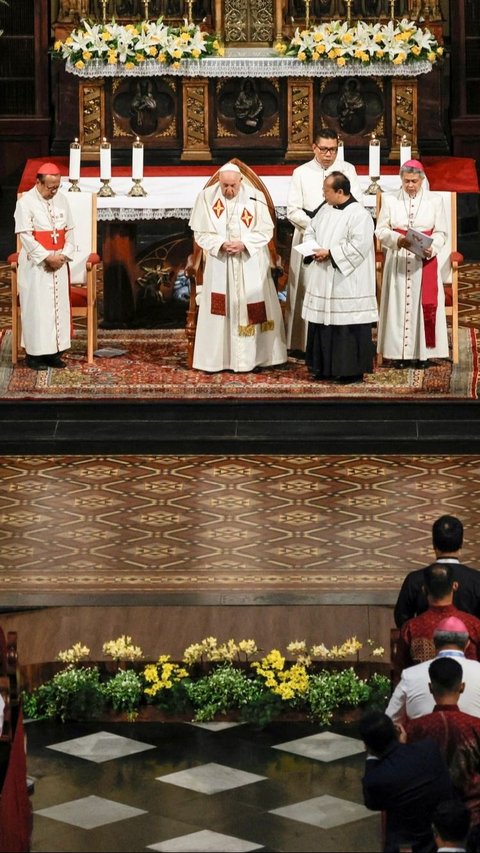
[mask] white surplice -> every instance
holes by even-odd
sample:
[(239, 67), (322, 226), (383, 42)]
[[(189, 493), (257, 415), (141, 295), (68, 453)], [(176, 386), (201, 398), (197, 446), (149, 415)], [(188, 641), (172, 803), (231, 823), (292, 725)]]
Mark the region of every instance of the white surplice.
[(396, 229), (406, 231), (409, 226), (423, 232), (432, 231), (432, 257), (436, 257), (446, 241), (447, 223), (442, 198), (422, 188), (413, 199), (401, 189), (398, 193), (384, 195), (375, 233), (383, 248), (387, 249), (383, 276), (378, 333), (378, 352), (387, 358), (397, 360), (426, 360), (433, 357), (448, 357), (449, 353), (444, 291), (439, 269), (437, 279), (438, 302), (435, 325), (435, 347), (426, 348), (425, 333), (421, 300), (422, 259), (405, 249), (398, 249), (397, 245), (400, 234)]
[[(192, 367), (207, 372), (215, 372), (228, 369), (238, 372), (247, 372), (258, 366), (270, 366), (287, 362), (283, 317), (272, 275), (268, 244), (273, 234), (273, 225), (264, 195), (248, 184), (241, 184), (239, 192), (233, 199), (226, 199), (217, 184), (202, 191), (197, 198), (189, 223), (194, 232), (194, 238), (206, 256), (203, 286), (200, 297)], [(264, 301), (266, 310), (266, 323), (250, 324), (246, 305)], [(211, 313), (211, 295), (219, 292), (225, 293), (226, 309), (225, 316)], [(246, 249), (237, 255), (228, 255), (220, 249), (223, 243), (232, 240), (242, 240)]]
[(287, 217), (295, 227), (292, 242), (287, 289), (286, 314), (287, 336), (287, 348), (294, 350), (306, 350), (307, 325), (302, 318), (302, 308), (305, 290), (304, 277), (304, 269), (301, 256), (293, 248), (304, 241), (305, 229), (311, 224), (311, 218), (305, 211), (314, 211), (324, 201), (323, 186), (325, 178), (335, 171), (340, 171), (349, 179), (351, 186), (351, 195), (361, 204), (363, 194), (355, 168), (352, 164), (344, 161), (336, 161), (325, 170), (314, 157), (313, 159), (293, 170), (287, 201)]
[(45, 268), (44, 261), (54, 250), (44, 248), (33, 236), (33, 230), (54, 233), (66, 228), (65, 246), (54, 251), (72, 260), (74, 255), (73, 219), (66, 197), (59, 192), (51, 199), (44, 199), (35, 186), (18, 199), (15, 211), (15, 232), (19, 235), (22, 246), (19, 256), (18, 270), (19, 293), (22, 324), (22, 344), (30, 356), (48, 355), (64, 351), (70, 347), (71, 321), (68, 272), (67, 264), (57, 271), (50, 271)]

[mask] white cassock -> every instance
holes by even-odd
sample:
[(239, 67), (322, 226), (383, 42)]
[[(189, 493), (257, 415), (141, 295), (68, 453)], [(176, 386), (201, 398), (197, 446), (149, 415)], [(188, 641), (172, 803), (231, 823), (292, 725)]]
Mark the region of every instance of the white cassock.
[(323, 248), (329, 249), (336, 266), (328, 261), (311, 263), (305, 270), (305, 294), (302, 315), (306, 321), (327, 326), (341, 326), (376, 323), (378, 316), (375, 289), (375, 262), (372, 217), (359, 202), (353, 202), (339, 209), (325, 203), (305, 230), (305, 241), (314, 239)]
[[(324, 179), (334, 171), (340, 171), (349, 179), (351, 186), (351, 194), (358, 202), (362, 202), (363, 194), (355, 168), (352, 164), (344, 161), (335, 162), (325, 170), (315, 158), (293, 170), (287, 201), (287, 218), (295, 227), (291, 248), (303, 242), (305, 230), (311, 223), (311, 218), (305, 211), (315, 211), (324, 200), (323, 189)], [(302, 308), (304, 293), (304, 269), (299, 252), (291, 251), (287, 289), (286, 313), (287, 335), (287, 349), (306, 351), (307, 326), (302, 317)]]
[[(283, 316), (272, 276), (268, 244), (273, 235), (273, 225), (264, 195), (258, 190), (242, 183), (238, 194), (231, 200), (223, 196), (219, 183), (205, 189), (197, 197), (189, 223), (194, 232), (194, 238), (206, 256), (203, 286), (200, 297), (192, 367), (207, 372), (215, 372), (228, 369), (238, 372), (247, 372), (258, 366), (269, 366), (286, 363), (287, 357)], [(231, 240), (242, 240), (246, 249), (237, 255), (228, 255), (221, 250), (222, 243)]]
[[(15, 232), (19, 235), (22, 247), (19, 255), (18, 270), (19, 293), (22, 324), (22, 343), (28, 354), (34, 356), (55, 354), (70, 348), (71, 321), (68, 268), (67, 264), (57, 271), (50, 271), (45, 268), (44, 262), (46, 257), (53, 252), (61, 254), (72, 260), (74, 255), (73, 221), (67, 199), (59, 192), (51, 199), (44, 199), (35, 186), (18, 199), (15, 211)], [(51, 238), (53, 248), (46, 248), (41, 244), (42, 234)], [(33, 235), (37, 232), (38, 239)], [(63, 245), (63, 231), (65, 241)]]
[(423, 232), (431, 232), (432, 242), (432, 257), (436, 257), (446, 241), (447, 223), (442, 198), (422, 188), (413, 199), (401, 189), (398, 193), (384, 194), (375, 232), (383, 248), (387, 250), (383, 277), (378, 332), (378, 351), (388, 359), (407, 360), (449, 357), (444, 291), (439, 269), (437, 275), (437, 305), (434, 326), (435, 346), (427, 347), (426, 341), (421, 288), (423, 265), (422, 259), (405, 249), (396, 249), (400, 233), (397, 229), (406, 230), (409, 226)]

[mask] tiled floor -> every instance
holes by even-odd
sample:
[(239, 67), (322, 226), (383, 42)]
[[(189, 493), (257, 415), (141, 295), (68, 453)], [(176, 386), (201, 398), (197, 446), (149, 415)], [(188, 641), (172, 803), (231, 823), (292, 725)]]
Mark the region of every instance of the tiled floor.
[(132, 851), (152, 850), (179, 853), (190, 851), (312, 851), (380, 851), (380, 816), (365, 809), (362, 802), (361, 781), (365, 757), (362, 744), (349, 726), (326, 731), (305, 722), (273, 723), (260, 731), (248, 725), (228, 724), (147, 723), (128, 724), (58, 724), (39, 722), (26, 724), (30, 775), (36, 780), (33, 798), (34, 822), (32, 853), (47, 851)]

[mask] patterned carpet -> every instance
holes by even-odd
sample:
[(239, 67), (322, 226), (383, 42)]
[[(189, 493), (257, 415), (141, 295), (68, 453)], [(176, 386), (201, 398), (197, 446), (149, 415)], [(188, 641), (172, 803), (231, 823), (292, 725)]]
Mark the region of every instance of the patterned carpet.
[(63, 593), (90, 594), (97, 601), (110, 593), (130, 595), (144, 593), (148, 604), (154, 595), (190, 592), (230, 597), (230, 602), (255, 591), (264, 601), (284, 591), (304, 597), (330, 591), (348, 595), (354, 590), (397, 590), (406, 572), (431, 561), (431, 523), (444, 512), (461, 516), (465, 527), (464, 562), (478, 563), (480, 551), (480, 459), (473, 456), (234, 456), (127, 456), (0, 457), (0, 564), (3, 602), (32, 593), (47, 595), (52, 606)]

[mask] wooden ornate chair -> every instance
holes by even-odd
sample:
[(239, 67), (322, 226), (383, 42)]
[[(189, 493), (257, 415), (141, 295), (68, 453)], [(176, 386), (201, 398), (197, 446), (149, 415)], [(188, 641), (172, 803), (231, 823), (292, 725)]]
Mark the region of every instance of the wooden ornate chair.
[[(445, 298), (445, 310), (447, 318), (451, 325), (452, 360), (455, 365), (459, 360), (459, 340), (458, 285), (458, 267), (463, 261), (463, 257), (457, 250), (457, 198), (455, 192), (438, 191), (434, 194), (441, 196), (443, 200), (448, 228), (446, 242), (438, 256), (438, 261), (444, 286)], [(376, 276), (377, 298), (380, 305), (384, 260), (384, 255), (379, 241), (376, 238)], [(383, 193), (377, 193), (377, 221), (380, 213)], [(383, 358), (381, 352), (377, 356), (377, 364), (381, 366)]]
[[(186, 273), (190, 280), (190, 297), (186, 325), (187, 347), (187, 368), (192, 369), (198, 307), (196, 303), (196, 286), (203, 283), (204, 254), (201, 247), (194, 243), (193, 251), (187, 260)], [(233, 157), (229, 162), (233, 163), (238, 166), (246, 183), (264, 195), (274, 227), (274, 234), (268, 245), (270, 254), (272, 274), (276, 287), (283, 273), (282, 262), (276, 247), (276, 213), (272, 198), (266, 186), (256, 173), (242, 161)], [(219, 181), (219, 171), (217, 170), (209, 179), (205, 185), (206, 188)]]
[[(96, 194), (87, 192), (69, 193), (68, 198), (75, 225), (75, 255), (70, 267), (70, 277), (71, 281), (70, 292), (71, 309), (73, 321), (77, 318), (86, 318), (87, 332), (87, 359), (89, 364), (93, 363), (93, 354), (97, 346), (97, 303), (96, 266), (100, 261), (97, 251), (97, 231)], [(16, 365), (21, 347), (21, 316), (18, 292), (18, 254), (21, 248), (19, 238), (17, 244), (17, 252), (9, 256), (8, 260), (11, 270), (12, 353), (12, 364)]]

